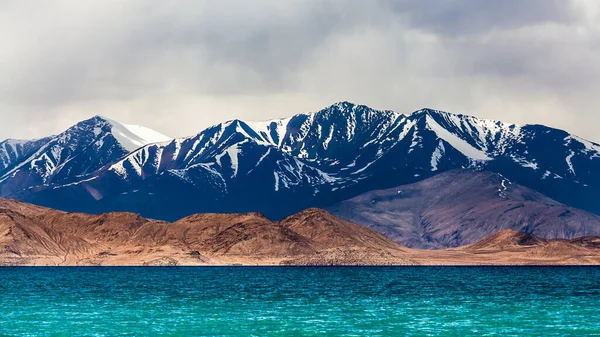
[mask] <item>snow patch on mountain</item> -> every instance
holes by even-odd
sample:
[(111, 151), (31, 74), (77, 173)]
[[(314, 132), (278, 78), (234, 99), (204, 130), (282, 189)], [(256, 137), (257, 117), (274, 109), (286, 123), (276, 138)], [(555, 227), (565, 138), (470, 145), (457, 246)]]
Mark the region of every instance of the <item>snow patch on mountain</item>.
[(271, 148), (267, 148), (267, 150), (259, 159), (253, 169), (252, 169), (247, 173), (249, 173), (261, 164), (262, 161), (270, 154), (271, 150)]
[(440, 140), (437, 146), (432, 155), (431, 163), (432, 171), (437, 171), (438, 169), (438, 165), (440, 160), (445, 153), (445, 149), (442, 141)]
[(112, 126), (111, 131), (112, 134), (125, 149), (131, 152), (143, 146), (154, 143), (166, 142), (173, 139), (154, 130), (153, 130), (140, 125), (131, 125), (122, 123), (115, 120), (104, 117), (100, 117), (108, 122)]
[(429, 114), (426, 117), (427, 124), (432, 131), (435, 132), (438, 138), (442, 139), (467, 157), (476, 160), (487, 161), (492, 159), (488, 155), (482, 151), (477, 149), (467, 142), (459, 137), (440, 126)]
[(3, 168), (7, 167), (11, 158), (11, 157), (15, 157), (19, 156), (22, 148), (25, 144), (30, 141), (23, 140), (7, 139), (7, 140), (0, 142), (0, 164), (2, 164)]
[(275, 146), (280, 147), (285, 137), (287, 131), (287, 127), (291, 117), (290, 118), (269, 120), (265, 121), (257, 122), (243, 122), (249, 127), (259, 135), (263, 138), (263, 140)]
[(189, 183), (193, 183), (193, 181), (188, 177), (187, 170), (183, 169), (172, 169), (165, 172), (171, 174), (176, 177), (180, 179), (185, 182)]
[(566, 161), (569, 168), (569, 171), (575, 176), (576, 174), (571, 160), (575, 154), (573, 151), (570, 151), (569, 155), (566, 157)]
[(53, 189), (63, 188), (65, 187), (78, 185), (83, 183), (95, 180), (99, 177), (95, 176), (90, 178), (89, 178), (74, 182), (62, 185), (54, 186)]
[(506, 199), (506, 192), (507, 190), (506, 181), (504, 178), (501, 183), (501, 188), (498, 189), (498, 196), (501, 198)]
[(530, 168), (534, 170), (538, 170), (539, 169), (539, 165), (536, 163), (532, 161), (526, 160), (528, 159), (512, 154), (514, 155), (510, 155), (510, 156), (514, 162), (518, 163), (520, 165), (525, 168)]
[(600, 157), (600, 145), (597, 144), (586, 140), (577, 136), (573, 135), (568, 136), (563, 139), (565, 140), (567, 145), (571, 144), (572, 142), (576, 142), (584, 146), (585, 150), (585, 152), (593, 158)]
[(274, 174), (274, 189), (276, 192), (279, 191), (279, 176), (277, 172), (273, 172)]
[(514, 124), (510, 124), (499, 121), (486, 119), (481, 119), (473, 116), (457, 115), (445, 112), (435, 111), (448, 122), (449, 126), (457, 132), (461, 138), (466, 136), (471, 137), (474, 142), (487, 154), (491, 153), (498, 154), (503, 154), (512, 145), (516, 143), (520, 143), (522, 136), (521, 131), (521, 127)]
[(36, 150), (46, 142), (48, 138), (37, 140), (23, 140), (9, 139), (0, 142), (0, 171), (7, 168), (12, 165), (17, 163), (26, 156)]
[(332, 140), (334, 131), (334, 127), (332, 125), (329, 129), (329, 133), (327, 137), (324, 141), (323, 143), (323, 147), (326, 151), (328, 147), (331, 140)]
[(228, 147), (224, 152), (216, 157), (217, 162), (221, 165), (221, 157), (225, 154), (227, 154), (230, 160), (231, 168), (233, 170), (232, 177), (233, 177), (237, 176), (239, 164), (238, 161), (238, 157), (240, 150), (238, 144), (236, 144), (236, 145)]

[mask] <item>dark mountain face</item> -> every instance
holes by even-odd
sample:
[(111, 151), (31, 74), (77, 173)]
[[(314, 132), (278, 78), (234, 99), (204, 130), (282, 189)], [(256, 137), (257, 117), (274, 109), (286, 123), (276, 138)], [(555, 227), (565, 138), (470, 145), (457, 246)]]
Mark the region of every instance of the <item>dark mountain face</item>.
[(51, 176), (39, 178), (28, 169), (15, 178), (18, 183), (8, 184), (0, 180), (3, 195), (64, 210), (94, 212), (120, 210), (134, 211), (153, 218), (173, 220), (195, 212), (235, 212), (260, 211), (275, 220), (309, 207), (325, 207), (369, 191), (417, 182), (445, 171), (462, 168), (497, 172), (514, 182), (531, 188), (569, 205), (600, 213), (600, 174), (600, 146), (559, 130), (536, 125), (519, 127), (515, 125), (424, 109), (407, 116), (390, 111), (380, 111), (343, 101), (313, 114), (301, 114), (286, 119), (252, 123), (234, 120), (211, 127), (192, 137), (151, 144), (129, 151), (119, 151), (108, 139), (103, 142), (109, 149), (100, 149), (93, 139), (77, 137), (79, 143), (84, 142), (87, 146), (71, 146), (72, 140), (61, 145), (71, 151), (69, 158), (83, 152), (77, 166), (68, 170), (51, 170)]
[(400, 244), (415, 248), (432, 249), (462, 246), (473, 243), (502, 230), (509, 229), (521, 232), (531, 233), (546, 239), (567, 239), (600, 234), (600, 216), (564, 205), (528, 188), (521, 186), (498, 174), (487, 172), (467, 170), (451, 170), (414, 184), (400, 186), (390, 189), (371, 191), (329, 207), (328, 210), (340, 218), (360, 224), (380, 232)]

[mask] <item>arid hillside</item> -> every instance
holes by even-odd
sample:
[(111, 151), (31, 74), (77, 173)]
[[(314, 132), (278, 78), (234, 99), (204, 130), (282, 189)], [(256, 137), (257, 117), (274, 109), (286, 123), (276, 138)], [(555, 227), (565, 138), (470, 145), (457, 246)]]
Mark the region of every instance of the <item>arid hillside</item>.
[(131, 213), (82, 214), (62, 212), (12, 200), (0, 199), (0, 265), (165, 265), (169, 266), (184, 265), (529, 265), (600, 264), (600, 237), (586, 237), (570, 240), (546, 240), (532, 234), (505, 229), (476, 243), (457, 248), (437, 250), (423, 250), (406, 248), (365, 227), (338, 218), (323, 210), (311, 208), (277, 222), (271, 221), (259, 213), (229, 214), (196, 214), (171, 223), (146, 219)]
[[(191, 265), (200, 264), (273, 264), (300, 257), (317, 256), (328, 264), (390, 264), (399, 262), (404, 253), (402, 247), (372, 230), (337, 218), (320, 209), (309, 209), (278, 222), (271, 221), (259, 213), (231, 214), (201, 214), (193, 215), (172, 223), (150, 220), (131, 213), (107, 213), (98, 215), (62, 212), (12, 200), (0, 199), (0, 262), (5, 265), (132, 265), (155, 264)], [(346, 261), (342, 256), (349, 255), (351, 260)]]

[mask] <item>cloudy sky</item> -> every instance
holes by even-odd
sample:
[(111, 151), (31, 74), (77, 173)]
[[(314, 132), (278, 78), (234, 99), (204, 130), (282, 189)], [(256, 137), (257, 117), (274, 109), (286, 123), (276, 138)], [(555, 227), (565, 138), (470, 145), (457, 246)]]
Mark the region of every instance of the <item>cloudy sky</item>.
[(0, 0), (0, 138), (31, 138), (56, 133), (78, 121), (99, 114), (128, 123), (142, 124), (174, 137), (195, 134), (210, 125), (230, 119), (262, 120), (313, 111), (343, 100), (406, 113), (425, 107), (518, 123), (539, 123), (565, 129), (595, 141), (600, 142), (600, 0), (418, 0), (412, 1), (314, 0), (160, 1), (156, 0), (118, 1)]

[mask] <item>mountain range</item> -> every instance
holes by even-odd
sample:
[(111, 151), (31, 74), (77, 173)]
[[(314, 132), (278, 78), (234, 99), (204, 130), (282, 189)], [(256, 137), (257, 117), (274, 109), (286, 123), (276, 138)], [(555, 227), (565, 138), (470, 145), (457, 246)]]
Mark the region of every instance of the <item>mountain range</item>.
[[(210, 127), (191, 137), (172, 139), (144, 127), (128, 125), (98, 116), (79, 123), (59, 135), (31, 141), (8, 140), (0, 143), (0, 195), (62, 210), (95, 213), (114, 211), (131, 211), (150, 218), (173, 221), (197, 212), (220, 212), (229, 213), (260, 212), (275, 221), (310, 207), (329, 207), (371, 191), (385, 190), (419, 182), (451, 170), (484, 171), (498, 174), (513, 183), (544, 195), (554, 202), (596, 214), (600, 214), (600, 146), (564, 131), (540, 125), (517, 125), (424, 108), (409, 115), (341, 102), (316, 112), (299, 114), (288, 118), (261, 122), (230, 121)], [(456, 241), (441, 239), (435, 245), (456, 245)]]

